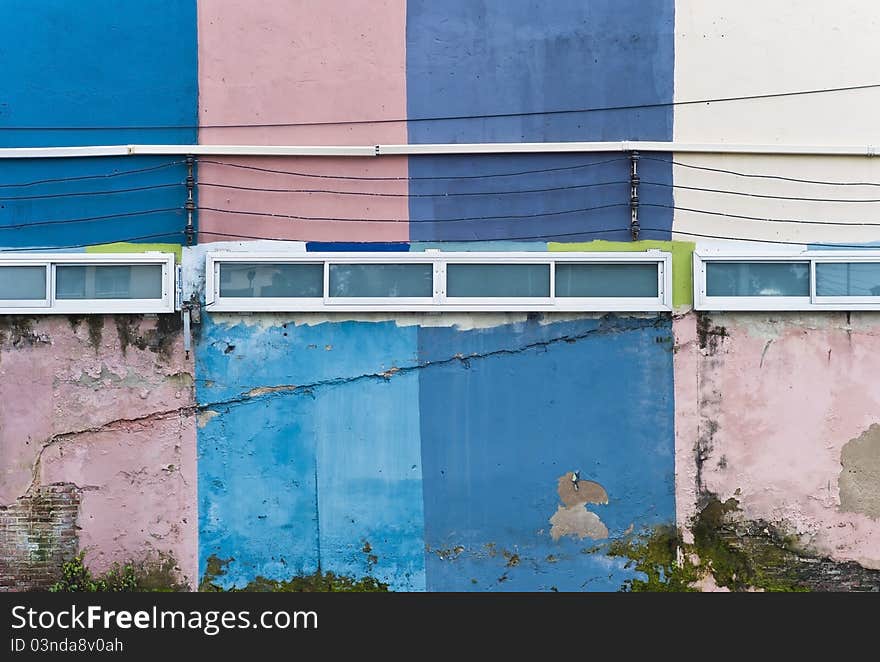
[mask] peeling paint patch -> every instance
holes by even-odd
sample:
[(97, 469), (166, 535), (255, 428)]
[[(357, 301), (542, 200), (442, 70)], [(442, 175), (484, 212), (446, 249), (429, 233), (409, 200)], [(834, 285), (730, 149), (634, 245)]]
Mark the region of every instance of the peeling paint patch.
[(561, 499), (567, 508), (585, 504), (608, 504), (608, 495), (604, 488), (598, 483), (587, 480), (580, 480), (574, 482), (574, 472), (568, 472), (558, 479), (557, 491)]
[(607, 538), (609, 534), (608, 529), (596, 514), (581, 507), (567, 508), (559, 506), (556, 513), (550, 518), (552, 539), (557, 540), (564, 536), (571, 536), (580, 539), (587, 537), (595, 540)]
[(555, 542), (564, 536), (572, 536), (581, 540), (586, 537), (593, 539), (603, 539), (609, 536), (608, 528), (595, 513), (586, 509), (586, 504), (608, 504), (608, 494), (602, 485), (593, 481), (579, 480), (575, 472), (568, 472), (559, 477), (557, 484), (557, 491), (565, 506), (558, 506), (556, 513), (550, 518), (551, 528), (550, 534)]
[(197, 416), (197, 424), (199, 429), (203, 428), (214, 418), (219, 415), (219, 412), (212, 410), (206, 410), (198, 413)]
[(875, 519), (880, 518), (880, 424), (873, 424), (858, 437), (848, 442), (843, 448), (841, 454), (841, 470), (838, 481), (840, 496), (840, 509), (846, 512), (861, 513)]
[(295, 391), (298, 387), (297, 385), (280, 385), (278, 386), (273, 386), (259, 387), (251, 389), (243, 396), (250, 398), (259, 397), (274, 393)]

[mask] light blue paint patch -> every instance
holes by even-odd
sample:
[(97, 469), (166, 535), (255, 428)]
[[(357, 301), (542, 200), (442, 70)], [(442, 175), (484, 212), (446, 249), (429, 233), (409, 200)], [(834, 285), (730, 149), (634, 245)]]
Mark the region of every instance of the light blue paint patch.
[[(417, 329), (390, 323), (326, 323), (313, 326), (280, 325), (276, 326), (217, 325), (206, 315), (196, 354), (198, 402), (215, 415), (198, 431), (201, 573), (210, 554), (233, 559), (226, 581), (244, 584), (260, 575), (282, 580), (318, 569), (359, 576), (370, 575), (387, 582), (396, 590), (424, 590), (425, 583), (417, 373), (412, 371), (417, 355)], [(238, 469), (252, 466), (267, 480), (265, 488)]]
[[(337, 386), (317, 392), (311, 420), (318, 447), (318, 495), (321, 561), (324, 569), (355, 577), (372, 576), (389, 584), (393, 590), (425, 591), (424, 539), (417, 373), (408, 373), (386, 380), (372, 380)], [(394, 344), (415, 342), (415, 332), (389, 341)]]
[[(224, 587), (243, 586), (258, 576), (279, 579), (316, 572), (319, 560), (317, 505), (315, 483), (316, 464), (314, 436), (299, 421), (308, 420), (314, 405), (308, 398), (297, 397), (284, 400), (261, 400), (244, 407), (210, 407), (217, 415), (198, 431), (198, 464), (200, 577), (205, 574), (207, 558), (213, 555), (228, 562), (225, 575), (213, 580)], [(205, 372), (216, 365), (197, 363)], [(205, 390), (197, 388), (200, 400), (204, 402)]]
[(488, 242), (420, 242), (411, 244), (410, 252), (423, 252), (427, 250), (436, 250), (450, 252), (456, 251), (465, 252), (506, 252), (513, 251), (546, 252), (547, 248), (546, 242), (486, 241)]
[(858, 250), (863, 249), (868, 250), (880, 248), (880, 242), (864, 242), (866, 243), (852, 244), (830, 243), (813, 243), (806, 245), (807, 250)]
[(435, 364), (420, 371), (420, 405), (428, 590), (616, 590), (633, 572), (591, 548), (604, 541), (566, 537), (553, 541), (550, 519), (562, 504), (556, 491), (558, 478), (571, 470), (606, 487), (609, 504), (588, 506), (606, 525), (612, 537), (620, 536), (632, 525), (635, 529), (674, 521), (674, 467), (672, 341), (671, 321), (665, 317), (647, 319), (606, 317), (545, 325), (532, 321), (466, 332), (450, 328), (420, 328), (419, 336), (420, 357)]

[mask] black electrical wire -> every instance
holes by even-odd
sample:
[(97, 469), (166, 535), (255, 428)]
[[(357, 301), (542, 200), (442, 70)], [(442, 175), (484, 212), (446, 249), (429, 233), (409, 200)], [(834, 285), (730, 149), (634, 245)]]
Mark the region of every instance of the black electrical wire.
[(789, 200), (791, 201), (812, 202), (853, 203), (879, 203), (880, 199), (825, 198), (819, 198), (775, 195), (736, 191), (664, 183), (641, 180), (639, 184), (654, 186), (677, 189), (724, 194), (765, 199)]
[(56, 245), (39, 247), (28, 247), (4, 248), (0, 251), (0, 255), (7, 252), (53, 251), (58, 250), (69, 249), (86, 248), (94, 246), (102, 246), (113, 243), (123, 243), (132, 242), (163, 237), (171, 237), (186, 234), (182, 231), (173, 231), (171, 232), (152, 234), (130, 237), (87, 243), (60, 246)]
[(18, 183), (0, 184), (0, 188), (20, 188), (52, 183), (65, 183), (79, 181), (111, 178), (160, 170), (184, 163), (186, 160), (179, 160), (154, 166), (112, 173), (89, 175), (70, 177), (63, 177), (39, 180), (22, 183)]
[(182, 182), (177, 182), (120, 189), (99, 191), (75, 192), (26, 196), (12, 196), (0, 197), (0, 201), (32, 200), (43, 199), (75, 197), (90, 196), (98, 196), (137, 192), (178, 187), (186, 185)]
[(372, 120), (337, 120), (302, 122), (220, 124), (201, 124), (102, 126), (0, 126), (0, 130), (11, 131), (42, 131), (75, 130), (86, 131), (109, 130), (161, 130), (184, 129), (251, 128), (352, 125), (415, 122), (473, 120), (513, 117), (522, 117), (661, 108), (727, 102), (822, 94), (880, 88), (880, 83), (867, 84), (829, 88), (821, 88), (726, 97), (719, 97), (687, 100), (566, 109), (479, 114), (400, 118), (388, 118)]
[(322, 179), (365, 181), (421, 181), (481, 179), (501, 177), (506, 177), (574, 170), (587, 168), (630, 160), (625, 157), (618, 157), (596, 162), (567, 166), (503, 173), (496, 173), (472, 175), (425, 176), (413, 177), (409, 176), (393, 177), (382, 177), (331, 175), (281, 170), (213, 160), (198, 159), (198, 163), (276, 174)]
[(35, 227), (81, 223), (111, 219), (132, 217), (150, 215), (159, 213), (176, 212), (183, 212), (182, 208), (178, 207), (167, 208), (130, 212), (119, 213), (71, 219), (65, 219), (38, 221), (31, 222), (12, 225), (0, 225), (0, 231), (5, 230), (29, 229)]
[[(616, 232), (629, 232), (629, 228), (622, 228), (591, 230), (563, 233), (553, 233), (542, 235), (533, 235), (512, 237), (508, 236), (492, 238), (472, 238), (450, 239), (446, 238), (438, 241), (432, 240), (425, 240), (433, 243), (456, 242), (484, 242), (518, 240), (551, 239), (559, 237), (604, 234)], [(212, 231), (199, 230), (197, 234), (202, 235), (218, 236), (238, 239), (300, 242), (312, 240), (246, 235), (235, 233), (223, 233)], [(403, 243), (418, 243), (411, 240)]]
[(676, 166), (692, 169), (726, 174), (748, 178), (768, 179), (819, 185), (836, 186), (861, 186), (880, 187), (880, 183), (876, 182), (847, 182), (816, 180), (798, 178), (776, 175), (772, 175), (753, 173), (747, 173), (725, 169), (694, 165), (667, 159), (662, 159), (641, 155), (640, 160), (650, 161), (668, 164), (670, 163)]
[(407, 198), (440, 198), (470, 196), (495, 196), (537, 193), (582, 189), (624, 184), (629, 185), (629, 180), (612, 181), (547, 188), (499, 191), (465, 192), (414, 194), (408, 193), (389, 193), (329, 190), (323, 189), (294, 189), (262, 188), (233, 185), (210, 182), (198, 182), (198, 186), (214, 187), (226, 189), (241, 190), (257, 192), (288, 193), (329, 194), (378, 197)]
[(739, 241), (755, 243), (764, 243), (799, 246), (818, 246), (843, 249), (847, 248), (862, 249), (876, 248), (865, 244), (852, 244), (830, 243), (811, 241), (790, 241), (727, 236), (698, 233), (666, 228), (654, 228), (641, 226), (641, 231), (652, 231), (668, 233), (671, 235), (682, 235), (701, 238), (734, 241)]
[(646, 203), (642, 202), (640, 206), (669, 209), (707, 215), (733, 218), (737, 219), (775, 223), (785, 223), (815, 225), (852, 226), (875, 226), (880, 227), (880, 222), (860, 221), (824, 221), (793, 219), (783, 219), (768, 217), (761, 217), (698, 209), (669, 205), (653, 203)]
[(512, 214), (489, 216), (430, 219), (379, 219), (316, 217), (253, 211), (225, 209), (199, 206), (197, 210), (239, 215), (267, 217), (294, 220), (338, 222), (385, 223), (449, 223), (456, 222), (510, 219), (521, 219), (545, 217), (587, 212), (616, 207), (629, 207), (629, 202), (610, 204), (584, 208), (516, 215)]

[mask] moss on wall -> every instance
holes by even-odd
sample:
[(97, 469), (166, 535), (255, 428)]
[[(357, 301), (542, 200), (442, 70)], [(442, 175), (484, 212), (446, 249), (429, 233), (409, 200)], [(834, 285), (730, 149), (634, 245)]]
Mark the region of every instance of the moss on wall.
[(225, 574), (226, 568), (234, 559), (220, 559), (214, 554), (207, 559), (206, 569), (199, 586), (200, 592), (388, 592), (388, 585), (372, 577), (356, 578), (319, 570), (312, 574), (295, 576), (287, 580), (276, 580), (258, 576), (244, 587), (226, 589), (217, 584), (215, 580)]
[(814, 556), (799, 548), (796, 539), (785, 532), (783, 527), (764, 521), (754, 521), (743, 518), (737, 501), (733, 498), (722, 501), (713, 494), (705, 498), (703, 504), (689, 524), (692, 543), (685, 542), (683, 533), (674, 527), (658, 527), (648, 532), (613, 541), (605, 550), (609, 556), (627, 559), (626, 565), (645, 576), (628, 580), (620, 589), (624, 591), (640, 592), (700, 590), (700, 583), (711, 578), (717, 586), (738, 592), (747, 591), (791, 592), (797, 591), (880, 591), (880, 571), (868, 569), (851, 562), (841, 562)]

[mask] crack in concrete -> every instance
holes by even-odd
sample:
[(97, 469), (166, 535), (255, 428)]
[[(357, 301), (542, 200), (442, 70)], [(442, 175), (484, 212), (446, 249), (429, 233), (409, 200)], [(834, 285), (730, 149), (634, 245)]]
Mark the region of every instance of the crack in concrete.
[(593, 336), (634, 331), (650, 328), (659, 328), (664, 318), (655, 318), (646, 320), (639, 320), (622, 327), (611, 327), (603, 326), (577, 334), (569, 334), (526, 344), (516, 348), (502, 348), (483, 353), (457, 354), (450, 357), (433, 361), (425, 361), (406, 366), (394, 366), (389, 369), (347, 377), (337, 377), (300, 385), (286, 384), (253, 388), (238, 395), (226, 399), (195, 405), (199, 411), (218, 406), (229, 406), (253, 402), (256, 399), (268, 398), (292, 394), (312, 392), (319, 388), (343, 385), (369, 380), (389, 381), (393, 378), (432, 367), (439, 367), (458, 363), (469, 369), (470, 361), (513, 355), (549, 347), (562, 343), (570, 344)]
[(579, 334), (568, 334), (526, 344), (517, 348), (502, 348), (483, 353), (457, 354), (447, 358), (347, 377), (337, 377), (300, 385), (279, 385), (253, 388), (234, 397), (202, 403), (193, 403), (165, 410), (155, 411), (131, 418), (119, 418), (82, 429), (62, 432), (54, 434), (42, 443), (33, 463), (31, 481), (25, 494), (30, 493), (39, 483), (39, 475), (43, 456), (48, 448), (84, 435), (111, 431), (119, 427), (200, 414), (216, 407), (250, 404), (264, 399), (286, 395), (311, 393), (318, 388), (338, 386), (369, 380), (389, 381), (393, 378), (431, 367), (439, 367), (458, 363), (469, 369), (470, 361), (513, 355), (549, 347), (562, 343), (569, 344), (595, 336), (657, 328), (665, 323), (665, 317), (644, 318), (631, 318), (625, 325), (619, 326), (602, 325)]

